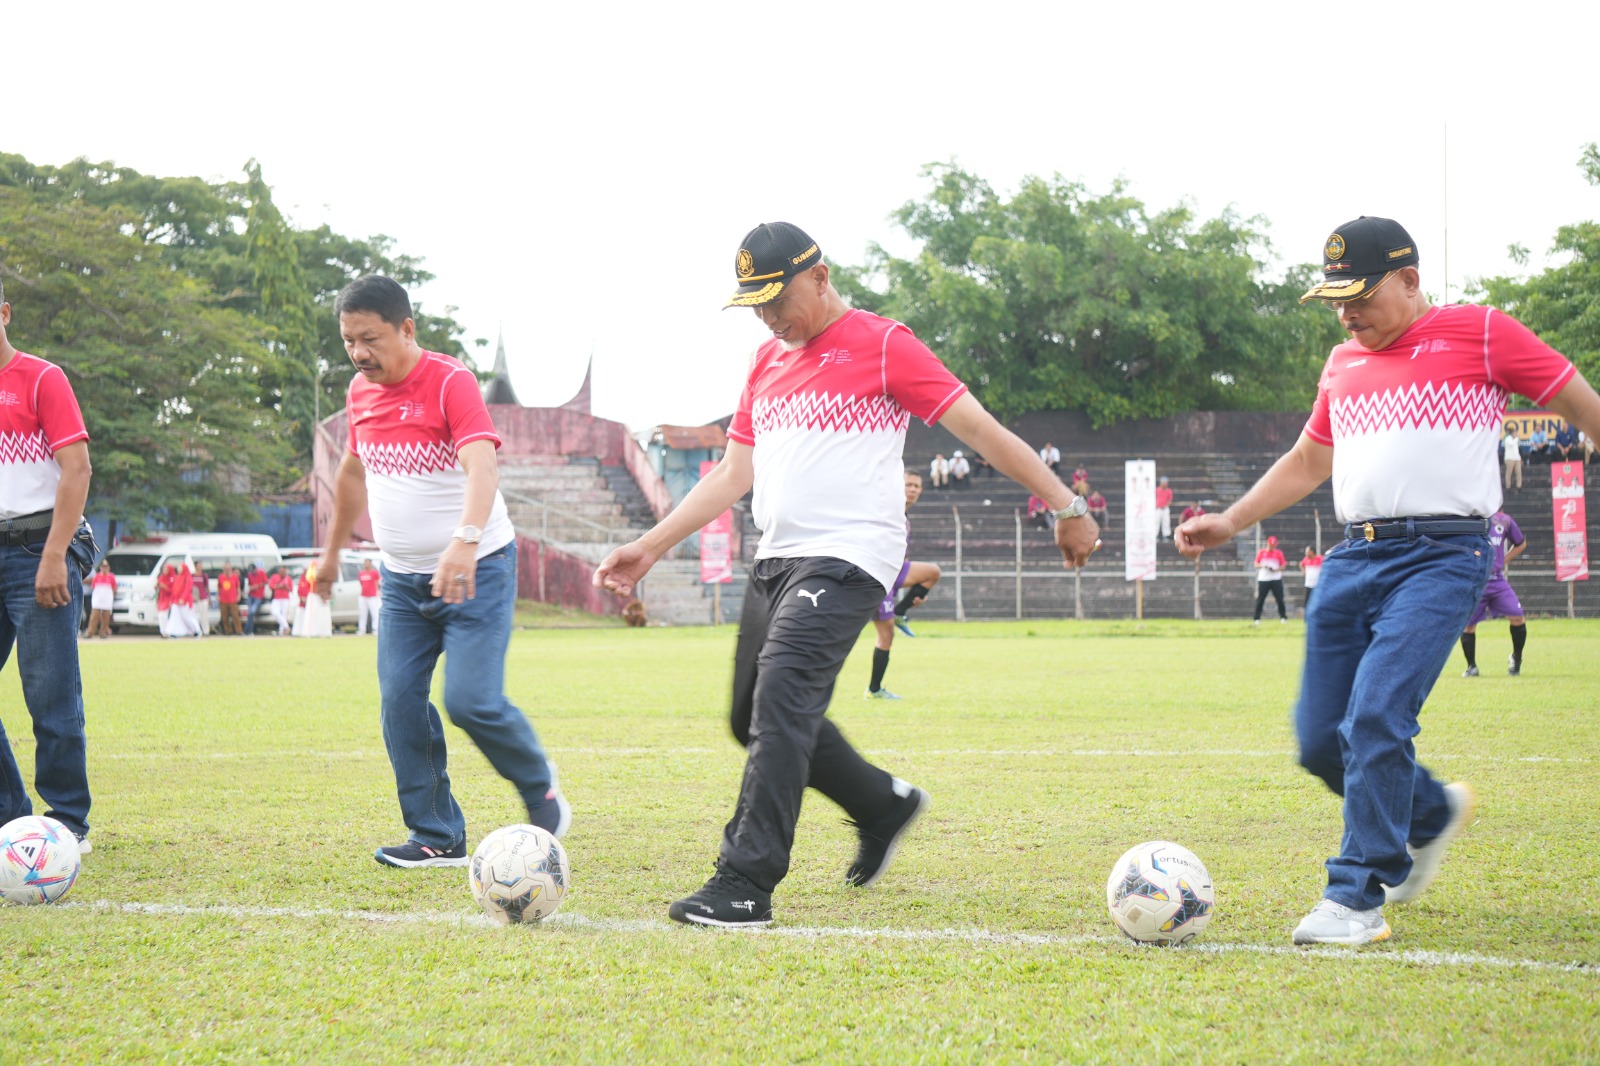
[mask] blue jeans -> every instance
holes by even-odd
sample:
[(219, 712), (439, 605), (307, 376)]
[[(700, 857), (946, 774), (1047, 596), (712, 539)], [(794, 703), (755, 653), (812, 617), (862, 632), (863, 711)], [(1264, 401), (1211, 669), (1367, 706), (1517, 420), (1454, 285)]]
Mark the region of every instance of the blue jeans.
[[(24, 701), (32, 719), (35, 741), (35, 787), (48, 813), (76, 834), (87, 834), (91, 799), (87, 780), (85, 726), (77, 637), (82, 597), (80, 574), (70, 554), (66, 564), (70, 603), (54, 608), (41, 608), (35, 598), (35, 585), (42, 544), (30, 546), (0, 546), (0, 669), (8, 661), (14, 643)], [(11, 745), (0, 725), (0, 824), (33, 812)]]
[(465, 842), (465, 819), (451, 792), (441, 717), (429, 698), (434, 669), (441, 651), (445, 656), (443, 701), (451, 722), (467, 733), (497, 771), (514, 785), (530, 809), (543, 803), (553, 780), (546, 756), (529, 721), (504, 693), (504, 673), (516, 592), (516, 560), (514, 543), (476, 562), (476, 598), (452, 605), (431, 594), (432, 574), (397, 573), (382, 566), (383, 594), (377, 656), (383, 738), (395, 774), (401, 814), (414, 842), (444, 850)]
[(264, 598), (251, 597), (247, 598), (247, 608), (243, 624), (244, 635), (254, 635), (257, 616), (262, 605), (268, 601)]
[(1487, 581), (1493, 551), (1481, 535), (1343, 541), (1327, 554), (1314, 601), (1307, 613), (1306, 659), (1295, 717), (1301, 764), (1343, 798), (1344, 832), (1339, 855), (1328, 860), (1327, 899), (1360, 910), (1382, 906), (1385, 885), (1396, 886), (1407, 878), (1412, 864), (1405, 845), (1423, 843), (1441, 834), (1450, 815), (1442, 785), (1416, 762), (1413, 739), (1420, 731), (1418, 717)]

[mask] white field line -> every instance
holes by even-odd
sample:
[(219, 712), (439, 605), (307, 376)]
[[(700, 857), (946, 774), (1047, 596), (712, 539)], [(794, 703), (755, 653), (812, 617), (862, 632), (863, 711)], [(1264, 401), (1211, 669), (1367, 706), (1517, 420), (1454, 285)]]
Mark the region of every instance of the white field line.
[[(1296, 754), (1289, 750), (1204, 749), (866, 749), (866, 755), (903, 758), (934, 757), (987, 758), (1235, 758), (1293, 760)], [(383, 751), (358, 749), (342, 751), (284, 750), (211, 752), (199, 751), (98, 752), (91, 746), (91, 758), (113, 760), (188, 760), (305, 759), (346, 760), (387, 759)], [(731, 746), (723, 748), (703, 747), (579, 747), (549, 748), (549, 753), (556, 756), (577, 755), (624, 757), (703, 756), (735, 752)], [(1534, 755), (1507, 756), (1460, 753), (1424, 753), (1421, 762), (1470, 761), (1496, 764), (1545, 763), (1589, 764), (1595, 760), (1587, 757)]]
[[(1156, 951), (1160, 948), (1133, 948), (1125, 938), (1110, 936), (990, 932), (986, 930), (774, 926), (744, 931), (687, 930), (673, 923), (655, 920), (595, 919), (573, 914), (557, 914), (542, 924), (549, 927), (620, 935), (669, 932), (687, 936), (743, 935), (812, 940), (882, 940), (913, 943), (970, 943), (1023, 948), (1073, 947), (1094, 945)], [(1307, 948), (1257, 944), (1200, 942), (1172, 951), (1210, 955), (1242, 954), (1364, 964), (1394, 964), (1446, 968), (1488, 968), (1600, 975), (1600, 963), (1543, 961), (1458, 952), (1333, 948)], [(62, 903), (62, 907), (84, 907), (133, 915), (312, 920), (335, 919), (381, 925), (435, 925), (494, 928), (494, 923), (481, 914), (437, 912), (395, 913), (317, 908), (275, 908), (222, 905), (196, 906), (100, 900)]]

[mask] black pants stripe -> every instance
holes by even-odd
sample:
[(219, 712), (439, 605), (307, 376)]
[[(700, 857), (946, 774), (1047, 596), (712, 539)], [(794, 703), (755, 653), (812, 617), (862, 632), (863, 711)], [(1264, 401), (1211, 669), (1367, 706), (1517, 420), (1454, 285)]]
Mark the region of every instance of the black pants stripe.
[(895, 803), (890, 774), (867, 763), (825, 716), (839, 671), (884, 592), (884, 587), (862, 569), (832, 557), (759, 560), (752, 566), (745, 594), (736, 653), (731, 720), (734, 735), (748, 752), (737, 808), (725, 830), (719, 863), (770, 893), (786, 874), (804, 789), (809, 785), (839, 805), (857, 822), (871, 821)]

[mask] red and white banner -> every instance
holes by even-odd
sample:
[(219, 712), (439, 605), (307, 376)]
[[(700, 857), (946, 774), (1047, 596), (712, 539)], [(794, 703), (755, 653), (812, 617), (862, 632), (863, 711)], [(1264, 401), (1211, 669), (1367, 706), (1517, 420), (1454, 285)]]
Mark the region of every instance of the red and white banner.
[(1125, 462), (1125, 581), (1154, 579), (1157, 575), (1156, 562), (1157, 516), (1155, 510), (1155, 462), (1148, 460), (1131, 460)]
[[(728, 509), (700, 530), (701, 583), (706, 584), (731, 583), (733, 579), (731, 551), (732, 511)], [(716, 462), (702, 460), (700, 473), (702, 480), (715, 467)]]
[(1583, 463), (1555, 463), (1551, 465), (1556, 575), (1558, 581), (1587, 580), (1589, 576)]

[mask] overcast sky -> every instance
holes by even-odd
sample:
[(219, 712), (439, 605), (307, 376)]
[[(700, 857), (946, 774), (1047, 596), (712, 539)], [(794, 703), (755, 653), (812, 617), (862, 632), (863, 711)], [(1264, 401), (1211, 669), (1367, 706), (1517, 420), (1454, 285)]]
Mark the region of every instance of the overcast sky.
[(1265, 219), (1280, 262), (1315, 261), (1331, 228), (1362, 213), (1399, 218), (1419, 243), (1426, 288), (1457, 296), (1467, 277), (1517, 272), (1506, 246), (1528, 245), (1539, 267), (1559, 225), (1600, 217), (1600, 190), (1585, 185), (1575, 161), (1600, 134), (1593, 54), (1600, 16), (1586, 4), (1366, 3), (1331, 13), (1324, 4), (816, 3), (502, 4), (96, 3), (8, 5), (0, 24), (0, 64), (8, 87), (0, 148), (55, 165), (81, 155), (157, 174), (237, 179), (247, 158), (259, 159), (279, 205), (300, 227), (326, 223), (351, 236), (387, 233), (438, 276), (417, 297), (430, 309), (452, 304), (485, 366), (502, 325), (515, 386), (525, 404), (560, 404), (576, 390), (593, 351), (595, 413), (633, 425), (704, 422), (731, 411), (760, 328), (748, 310), (723, 311), (739, 238), (759, 221), (790, 220), (809, 231), (833, 262), (860, 263), (870, 242), (911, 250), (886, 217), (927, 190), (920, 166), (953, 159), (1007, 195), (1025, 175), (1062, 175), (1103, 193), (1119, 175), (1153, 212), (1187, 199), (1204, 219), (1228, 208)]

